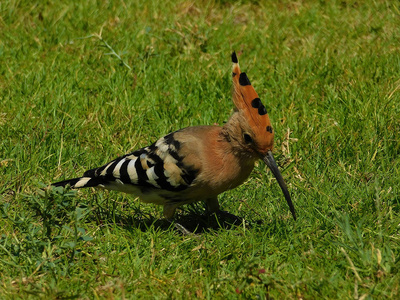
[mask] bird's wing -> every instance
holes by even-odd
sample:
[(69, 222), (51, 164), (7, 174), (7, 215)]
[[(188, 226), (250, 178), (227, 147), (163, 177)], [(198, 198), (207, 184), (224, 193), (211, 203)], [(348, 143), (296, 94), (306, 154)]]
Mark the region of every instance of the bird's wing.
[(86, 171), (83, 176), (81, 182), (77, 182), (74, 187), (101, 186), (107, 188), (108, 185), (129, 185), (161, 189), (171, 191), (181, 191), (189, 187), (197, 177), (198, 171), (190, 166), (183, 164), (184, 157), (180, 156), (179, 152), (181, 145), (174, 137), (175, 133), (171, 133), (160, 139), (150, 146), (135, 151), (124, 156), (120, 157), (101, 167)]

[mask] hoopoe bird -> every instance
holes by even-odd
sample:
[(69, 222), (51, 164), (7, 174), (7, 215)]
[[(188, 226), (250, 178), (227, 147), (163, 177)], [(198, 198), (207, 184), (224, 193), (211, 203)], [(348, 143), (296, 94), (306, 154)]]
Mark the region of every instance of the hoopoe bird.
[(86, 171), (82, 177), (67, 180), (51, 184), (57, 186), (76, 188), (96, 187), (119, 191), (136, 195), (144, 202), (162, 205), (164, 217), (171, 221), (178, 206), (199, 201), (205, 201), (208, 213), (215, 213), (220, 211), (217, 196), (223, 192), (237, 187), (247, 179), (252, 171), (257, 160), (262, 159), (271, 170), (282, 190), (294, 219), (296, 219), (296, 213), (289, 192), (276, 163), (272, 153), (274, 138), (274, 132), (266, 109), (245, 73), (240, 71), (237, 55), (234, 51), (231, 56), (233, 64), (233, 101), (236, 109), (224, 126), (200, 126), (188, 127), (171, 133), (161, 138), (151, 145), (120, 157), (100, 167)]

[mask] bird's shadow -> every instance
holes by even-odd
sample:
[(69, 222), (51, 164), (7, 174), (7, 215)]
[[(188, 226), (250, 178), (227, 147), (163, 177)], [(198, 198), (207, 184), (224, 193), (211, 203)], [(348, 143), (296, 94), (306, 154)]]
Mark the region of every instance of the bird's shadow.
[[(248, 222), (245, 219), (223, 211), (211, 215), (205, 214), (200, 214), (194, 211), (190, 211), (178, 214), (177, 214), (172, 222), (149, 215), (138, 214), (130, 215), (126, 215), (115, 213), (112, 215), (106, 216), (102, 215), (101, 219), (97, 218), (99, 225), (103, 224), (115, 224), (129, 230), (138, 229), (144, 232), (151, 230), (156, 230), (167, 231), (172, 229), (183, 234), (183, 232), (177, 228), (182, 227), (188, 232), (195, 234), (201, 234), (212, 231), (217, 231), (222, 229), (227, 230), (240, 226), (244, 221), (249, 226)], [(179, 227), (175, 225), (179, 223)]]
[(229, 230), (239, 226), (244, 225), (248, 228), (252, 228), (254, 223), (258, 225), (264, 222), (256, 221), (252, 218), (244, 218), (237, 216), (225, 211), (219, 211), (209, 215), (200, 203), (193, 203), (179, 209), (173, 221), (168, 221), (162, 218), (155, 217), (147, 210), (142, 210), (140, 206), (131, 206), (125, 204), (123, 208), (119, 209), (117, 203), (108, 201), (102, 197), (98, 198), (96, 197), (89, 203), (79, 201), (75, 196), (76, 192), (69, 189), (55, 188), (50, 189), (41, 189), (37, 195), (31, 197), (29, 204), (36, 213), (43, 218), (50, 218), (52, 222), (61, 219), (65, 222), (65, 215), (68, 219), (75, 215), (70, 213), (75, 211), (77, 206), (82, 210), (87, 210), (88, 214), (80, 212), (81, 216), (85, 215), (86, 222), (95, 222), (98, 226), (111, 225), (117, 225), (127, 230), (138, 229), (144, 232), (158, 230), (164, 231), (175, 230), (185, 234), (190, 233), (197, 234), (224, 229)]

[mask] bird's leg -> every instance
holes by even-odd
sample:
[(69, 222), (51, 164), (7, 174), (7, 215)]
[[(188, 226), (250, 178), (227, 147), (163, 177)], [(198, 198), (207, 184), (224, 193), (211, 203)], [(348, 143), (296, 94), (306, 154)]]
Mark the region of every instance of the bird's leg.
[(220, 207), (219, 205), (218, 198), (216, 197), (212, 198), (210, 198), (205, 201), (206, 203), (207, 214), (212, 215), (210, 214), (216, 213), (220, 211)]
[(174, 228), (180, 232), (184, 235), (189, 235), (194, 234), (191, 232), (187, 229), (181, 224), (174, 220), (174, 217), (173, 219), (177, 206), (178, 205), (169, 204), (165, 204), (163, 210), (163, 214), (165, 218), (169, 223), (174, 225)]
[(218, 201), (217, 197), (213, 197), (215, 198), (210, 198), (206, 200), (207, 211), (208, 215), (213, 215), (213, 214), (218, 218), (222, 217), (222, 218), (226, 220), (227, 219), (233, 224), (238, 224), (242, 223), (243, 219), (242, 218), (230, 213), (229, 212), (220, 210), (219, 202)]

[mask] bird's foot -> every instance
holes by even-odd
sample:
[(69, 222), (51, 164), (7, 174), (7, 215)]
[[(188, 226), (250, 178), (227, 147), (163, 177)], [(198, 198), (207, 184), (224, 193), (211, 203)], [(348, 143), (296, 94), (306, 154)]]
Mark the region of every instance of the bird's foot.
[(174, 220), (170, 220), (166, 219), (172, 226), (173, 224), (174, 229), (178, 231), (183, 235), (188, 236), (186, 235), (191, 235), (194, 233), (192, 232), (186, 228), (181, 224), (178, 222)]
[(184, 235), (187, 236), (187, 235), (191, 235), (194, 233), (192, 232), (187, 229), (181, 224), (177, 222), (174, 222), (174, 228), (180, 232)]

